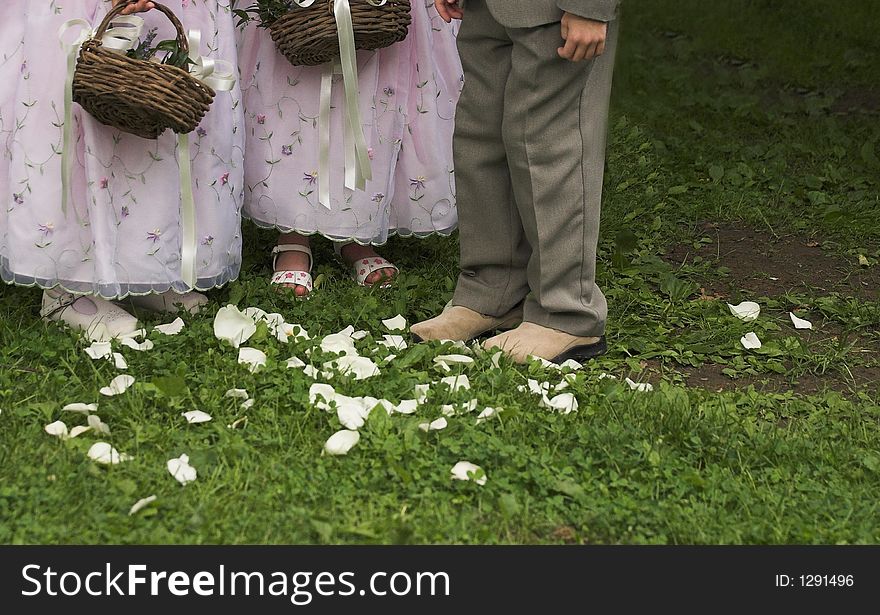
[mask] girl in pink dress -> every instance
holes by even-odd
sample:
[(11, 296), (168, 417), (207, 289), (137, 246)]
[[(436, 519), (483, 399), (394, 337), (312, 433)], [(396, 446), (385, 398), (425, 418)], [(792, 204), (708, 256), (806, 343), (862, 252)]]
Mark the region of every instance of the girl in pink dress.
[(335, 78), (332, 96), (330, 157), (330, 202), (326, 206), (318, 202), (320, 88), (324, 67), (293, 66), (276, 49), (267, 30), (251, 23), (243, 30), (239, 50), (246, 129), (245, 186), (244, 214), (259, 226), (280, 230), (278, 245), (273, 249), (275, 274), (271, 281), (293, 289), (297, 296), (307, 295), (312, 289), (310, 236), (319, 234), (333, 241), (335, 250), (356, 281), (365, 286), (388, 282), (398, 269), (375, 252), (373, 246), (384, 244), (391, 235), (425, 237), (434, 234), (449, 235), (457, 226), (452, 153), (453, 116), (463, 81), (452, 27), (441, 20), (430, 0), (412, 0), (412, 22), (407, 39), (384, 49), (357, 52), (359, 106), (372, 169), (372, 179), (366, 182), (366, 190), (349, 190), (344, 185), (343, 119), (345, 106), (342, 83)]
[[(150, 310), (175, 311), (180, 307), (193, 311), (207, 299), (197, 291), (214, 288), (236, 278), (241, 264), (240, 209), (243, 192), (243, 137), (238, 88), (218, 93), (211, 108), (189, 140), (197, 238), (194, 285), (186, 282), (181, 271), (181, 186), (177, 136), (168, 130), (156, 140), (147, 140), (101, 125), (76, 104), (72, 106), (72, 142), (68, 155), (72, 164), (67, 208), (62, 207), (62, 165), (67, 54), (59, 42), (59, 30), (68, 20), (81, 19), (96, 27), (114, 4), (122, 0), (4, 0), (0, 9), (0, 197), (0, 277), (4, 282), (44, 288), (42, 314), (47, 319), (63, 321), (74, 327), (118, 337), (137, 328), (137, 319), (125, 309), (131, 303)], [(235, 63), (235, 26), (228, 0), (162, 0), (179, 18), (186, 29), (199, 29), (202, 42), (201, 55)], [(145, 22), (144, 32), (157, 27), (156, 41), (175, 37), (172, 24), (149, 1), (141, 0), (126, 9), (128, 13), (140, 12)], [(69, 31), (65, 39), (76, 39), (76, 32)], [(126, 298), (125, 306), (114, 302)]]

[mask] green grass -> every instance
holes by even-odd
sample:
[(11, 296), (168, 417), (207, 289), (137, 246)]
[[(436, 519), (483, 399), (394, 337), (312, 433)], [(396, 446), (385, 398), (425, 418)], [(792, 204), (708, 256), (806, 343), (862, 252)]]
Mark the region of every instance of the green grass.
[[(865, 50), (865, 75), (880, 66), (866, 36), (868, 17), (861, 3), (801, 3), (797, 17), (785, 2), (741, 2), (738, 8), (706, 7), (697, 21), (686, 4), (664, 0), (629, 4), (612, 122), (599, 278), (610, 300), (609, 354), (580, 373), (572, 386), (580, 409), (569, 415), (553, 414), (516, 388), (530, 378), (558, 383), (562, 375), (538, 366), (493, 368), (487, 356), (460, 370), (471, 377), (472, 390), (453, 394), (436, 385), (426, 406), (412, 417), (373, 412), (356, 447), (344, 458), (321, 456), (322, 443), (339, 427), (336, 417), (308, 405), (309, 379), (283, 362), (315, 342), (285, 345), (260, 335), (249, 343), (268, 353), (268, 368), (253, 375), (236, 363), (236, 351), (213, 338), (212, 316), (221, 305), (258, 306), (304, 325), (315, 338), (351, 325), (381, 335), (381, 320), (401, 312), (412, 322), (440, 310), (452, 291), (457, 249), (454, 240), (392, 241), (385, 252), (407, 272), (393, 289), (371, 293), (352, 286), (333, 262), (325, 241), (317, 249), (322, 285), (309, 302), (297, 302), (268, 288), (267, 254), (272, 235), (249, 227), (242, 280), (212, 295), (212, 304), (176, 337), (152, 336), (157, 348), (144, 354), (123, 349), (137, 383), (127, 394), (105, 399), (96, 392), (118, 372), (110, 365), (88, 359), (82, 339), (37, 319), (39, 293), (30, 289), (0, 288), (0, 542), (51, 543), (529, 542), (650, 543), (877, 543), (877, 494), (880, 489), (880, 398), (876, 385), (860, 386), (850, 373), (878, 366), (876, 348), (880, 347), (880, 303), (827, 294), (761, 297), (762, 318), (745, 324), (730, 317), (724, 301), (700, 300), (697, 281), (726, 274), (699, 262), (677, 269), (659, 257), (678, 241), (693, 242), (699, 221), (734, 221), (778, 232), (797, 232), (817, 238), (827, 251), (854, 262), (858, 253), (877, 263), (877, 120), (865, 115), (832, 113), (835, 92), (872, 82), (846, 68), (843, 56), (820, 66), (833, 42), (823, 28), (833, 22), (842, 48)], [(413, 385), (441, 378), (431, 357), (453, 349), (412, 344), (376, 378), (358, 382), (336, 377), (331, 382), (344, 393), (400, 400), (412, 396)], [(135, 459), (113, 467), (99, 467), (85, 457), (93, 435), (62, 442), (43, 433), (43, 425), (62, 417), (61, 406), (75, 401), (100, 403), (99, 415), (113, 428), (112, 443)], [(684, 386), (683, 369), (716, 364), (733, 378), (768, 379), (774, 387), (717, 393)], [(474, 399), (504, 411), (478, 426), (474, 414), (455, 417), (446, 430), (425, 435), (417, 424), (438, 417), (441, 405)], [(166, 460), (187, 452), (200, 478), (183, 488), (165, 471)], [(484, 467), (489, 477), (485, 486), (449, 480), (450, 467), (463, 458)], [(792, 330), (786, 313), (797, 306), (821, 329), (836, 331), (832, 341)], [(795, 394), (784, 384), (808, 376), (846, 383), (813, 396)], [(246, 388), (257, 401), (247, 412), (222, 394), (231, 387)], [(215, 421), (190, 427), (179, 415), (190, 408), (208, 411)], [(765, 343), (760, 351), (742, 350), (738, 338), (753, 329)], [(159, 502), (131, 518), (126, 514), (133, 501), (155, 493)], [(792, 31), (817, 42), (805, 55), (792, 54)], [(633, 392), (621, 382), (623, 377), (656, 382), (651, 393)], [(245, 414), (248, 422), (237, 430), (226, 426)], [(148, 325), (171, 320), (146, 316)]]

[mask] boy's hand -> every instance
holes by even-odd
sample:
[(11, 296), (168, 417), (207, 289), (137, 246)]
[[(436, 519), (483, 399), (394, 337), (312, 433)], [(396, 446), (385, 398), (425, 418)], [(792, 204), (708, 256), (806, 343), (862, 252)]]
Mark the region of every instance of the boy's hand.
[(139, 0), (132, 2), (129, 0), (114, 0), (114, 6), (130, 3), (121, 13), (126, 15), (138, 12), (146, 12), (156, 7), (155, 6), (154, 2), (147, 0)]
[[(565, 46), (558, 48), (558, 54), (563, 58), (575, 62), (594, 59), (604, 53), (607, 33), (607, 23), (581, 17), (566, 12), (563, 16), (561, 24), (561, 35), (565, 42)], [(436, 0), (439, 4), (442, 0)]]
[(452, 19), (462, 19), (463, 15), (463, 11), (459, 5), (459, 0), (434, 0), (435, 6), (440, 16), (446, 23), (450, 23)]

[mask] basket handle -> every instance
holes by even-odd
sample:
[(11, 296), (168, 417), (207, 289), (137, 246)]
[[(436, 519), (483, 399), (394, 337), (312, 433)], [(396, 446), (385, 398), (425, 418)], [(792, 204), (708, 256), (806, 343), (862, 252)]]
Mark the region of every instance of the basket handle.
[[(164, 13), (175, 28), (177, 32), (177, 40), (179, 49), (188, 55), (189, 53), (189, 47), (187, 35), (180, 21), (171, 9), (158, 2), (154, 2), (154, 8)], [(129, 2), (121, 3), (115, 6), (108, 12), (99, 26), (96, 33), (95, 38), (100, 40), (109, 28), (113, 19), (119, 16), (125, 8), (136, 0), (129, 0)]]

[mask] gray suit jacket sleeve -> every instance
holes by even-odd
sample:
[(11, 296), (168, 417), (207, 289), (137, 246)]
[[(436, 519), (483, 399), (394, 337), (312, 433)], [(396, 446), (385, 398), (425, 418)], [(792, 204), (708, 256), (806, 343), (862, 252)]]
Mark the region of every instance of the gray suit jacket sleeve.
[(620, 0), (557, 0), (557, 4), (560, 9), (569, 13), (590, 19), (607, 22), (615, 19), (617, 15), (617, 10)]

